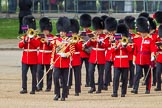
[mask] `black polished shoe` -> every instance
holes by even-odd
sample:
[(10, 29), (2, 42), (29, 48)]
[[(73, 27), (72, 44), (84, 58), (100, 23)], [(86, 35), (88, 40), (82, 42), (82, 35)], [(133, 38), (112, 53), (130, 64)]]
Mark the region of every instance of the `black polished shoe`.
[(103, 89), (104, 90), (108, 90), (108, 87), (107, 86), (103, 86), (102, 90)]
[(37, 92), (42, 91), (42, 88), (37, 88), (36, 90)]
[(97, 90), (96, 93), (97, 94), (101, 93), (101, 90)]
[(61, 101), (65, 101), (65, 98), (63, 97), (62, 96)]
[(92, 93), (96, 91), (96, 89), (95, 88), (91, 88), (88, 92), (88, 93)]
[(71, 89), (71, 86), (69, 86), (68, 89)]
[(28, 91), (24, 89), (20, 91), (20, 94), (26, 94), (27, 92)]
[(35, 94), (35, 91), (32, 90), (30, 93), (31, 94)]
[(152, 86), (156, 86), (155, 82), (154, 84), (153, 82)]
[(85, 87), (91, 87), (87, 84), (85, 84)]
[(150, 94), (150, 92), (151, 91), (147, 90), (146, 89), (145, 94)]
[(45, 92), (50, 92), (52, 90), (50, 89), (46, 89)]
[(128, 88), (132, 88), (134, 86), (130, 85), (129, 84)]
[(138, 94), (138, 91), (134, 90), (132, 90), (131, 93)]
[(118, 97), (118, 94), (113, 93), (111, 96), (112, 97)]
[(95, 83), (95, 85), (98, 85), (98, 83)]
[(121, 94), (121, 97), (125, 97), (125, 94)]
[(108, 82), (108, 86), (111, 86), (110, 82), (109, 84)]
[(60, 97), (60, 95), (56, 95), (53, 100), (57, 101)]
[(75, 96), (79, 96), (79, 93), (75, 93)]
[(155, 88), (154, 91), (161, 91), (161, 89), (157, 88)]

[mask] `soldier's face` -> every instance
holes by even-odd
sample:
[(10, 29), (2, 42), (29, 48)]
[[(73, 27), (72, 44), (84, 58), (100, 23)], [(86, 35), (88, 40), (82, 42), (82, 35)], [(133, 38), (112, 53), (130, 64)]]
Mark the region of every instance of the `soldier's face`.
[(66, 32), (60, 32), (60, 37), (62, 37), (66, 36)]
[(48, 35), (49, 35), (50, 31), (49, 33), (49, 30), (43, 30), (43, 34)]

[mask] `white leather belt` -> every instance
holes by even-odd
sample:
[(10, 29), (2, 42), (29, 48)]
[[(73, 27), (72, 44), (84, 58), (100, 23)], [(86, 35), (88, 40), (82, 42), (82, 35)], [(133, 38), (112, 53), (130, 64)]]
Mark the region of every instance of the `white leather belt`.
[(128, 56), (126, 55), (122, 55), (124, 56), (115, 56), (115, 58), (128, 58)]
[(80, 54), (80, 52), (74, 52), (74, 54)]
[(39, 52), (47, 53), (51, 53), (53, 51), (49, 50), (39, 50)]
[(109, 50), (111, 50), (111, 47), (108, 47), (110, 48), (106, 48)]
[(64, 53), (62, 53), (57, 53), (57, 55), (60, 55)]
[(36, 52), (38, 50), (36, 49), (25, 49), (22, 51), (29, 52)]
[(93, 50), (104, 51), (106, 50), (102, 48), (92, 48)]

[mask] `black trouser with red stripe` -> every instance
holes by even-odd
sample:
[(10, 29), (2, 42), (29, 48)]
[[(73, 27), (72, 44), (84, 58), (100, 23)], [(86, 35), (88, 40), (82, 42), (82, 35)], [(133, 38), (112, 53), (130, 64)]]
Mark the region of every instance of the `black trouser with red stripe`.
[(146, 90), (149, 90), (150, 92), (151, 86), (151, 80), (150, 82), (151, 78), (151, 70), (149, 66), (150, 65), (140, 65), (136, 64), (136, 74), (134, 78), (134, 85), (133, 89), (136, 91), (138, 91), (140, 79), (143, 72), (142, 70), (144, 67), (144, 73), (146, 76), (146, 81), (145, 79), (146, 85)]
[(112, 68), (111, 70), (113, 63), (112, 61), (106, 61), (105, 67), (105, 71), (104, 82), (104, 86), (106, 86), (107, 88), (108, 84), (112, 81), (112, 76), (111, 72)]
[(60, 95), (60, 84), (59, 80), (61, 76), (62, 80), (61, 78), (62, 81), (62, 87), (63, 85), (62, 90), (62, 96), (63, 98), (67, 97), (68, 93), (68, 86), (67, 88), (68, 83), (67, 85), (68, 80), (69, 68), (56, 68), (55, 66), (53, 74), (54, 84), (55, 88), (54, 86), (54, 92), (56, 95)]
[(82, 67), (83, 61), (85, 63), (86, 73), (86, 85), (89, 85), (90, 83), (90, 78), (88, 68), (89, 70), (89, 61), (88, 63), (89, 58), (81, 58), (81, 69)]
[(80, 65), (78, 66), (73, 66), (70, 73), (70, 79), (69, 84), (70, 82), (69, 86), (73, 85), (72, 84), (72, 77), (74, 72), (75, 84), (75, 93), (80, 93), (81, 91), (81, 69)]
[(156, 65), (156, 78), (157, 84), (157, 88), (161, 90), (161, 81), (162, 67), (162, 63), (157, 62)]
[(95, 69), (95, 66), (97, 65), (98, 71), (98, 91), (101, 91), (103, 86), (103, 80), (104, 66), (106, 65), (103, 64), (95, 64), (89, 63), (89, 67), (90, 79), (90, 84), (91, 88), (94, 88), (95, 90), (95, 86), (94, 75), (95, 70), (94, 72)]
[(22, 63), (22, 88), (25, 90), (27, 90), (27, 73), (30, 66), (30, 68), (32, 76), (32, 91), (35, 91), (36, 89), (36, 83), (37, 85), (36, 76), (37, 68), (37, 64), (26, 64)]
[(122, 85), (121, 94), (126, 94), (127, 90), (128, 76), (128, 68), (114, 68), (114, 72), (113, 85), (113, 92), (114, 94), (118, 94), (119, 83), (120, 75), (122, 78)]
[(129, 62), (129, 73), (130, 73), (129, 77), (130, 75), (129, 80), (129, 85), (132, 86), (133, 86), (134, 78), (134, 69), (135, 67), (131, 59)]
[[(40, 81), (44, 75), (44, 68), (46, 68), (46, 73), (50, 67), (51, 66), (47, 64), (47, 65), (42, 64), (38, 64), (38, 81)], [(52, 83), (52, 70), (48, 72), (46, 81), (47, 83), (47, 89), (51, 89)], [(39, 88), (42, 89), (43, 87), (43, 79), (39, 85)]]

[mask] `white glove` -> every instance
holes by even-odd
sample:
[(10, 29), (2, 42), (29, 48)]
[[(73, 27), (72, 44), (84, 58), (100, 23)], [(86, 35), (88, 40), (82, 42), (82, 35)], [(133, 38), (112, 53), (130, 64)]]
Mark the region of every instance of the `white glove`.
[(134, 66), (136, 65), (134, 61), (132, 62)]
[(53, 64), (51, 64), (50, 67), (51, 71), (54, 67)]
[(99, 41), (97, 42), (102, 43), (104, 39), (102, 38), (97, 40)]
[(121, 43), (123, 46), (126, 45), (128, 44), (124, 42)]
[(151, 56), (151, 61), (154, 61), (155, 59), (155, 57), (153, 56)]

